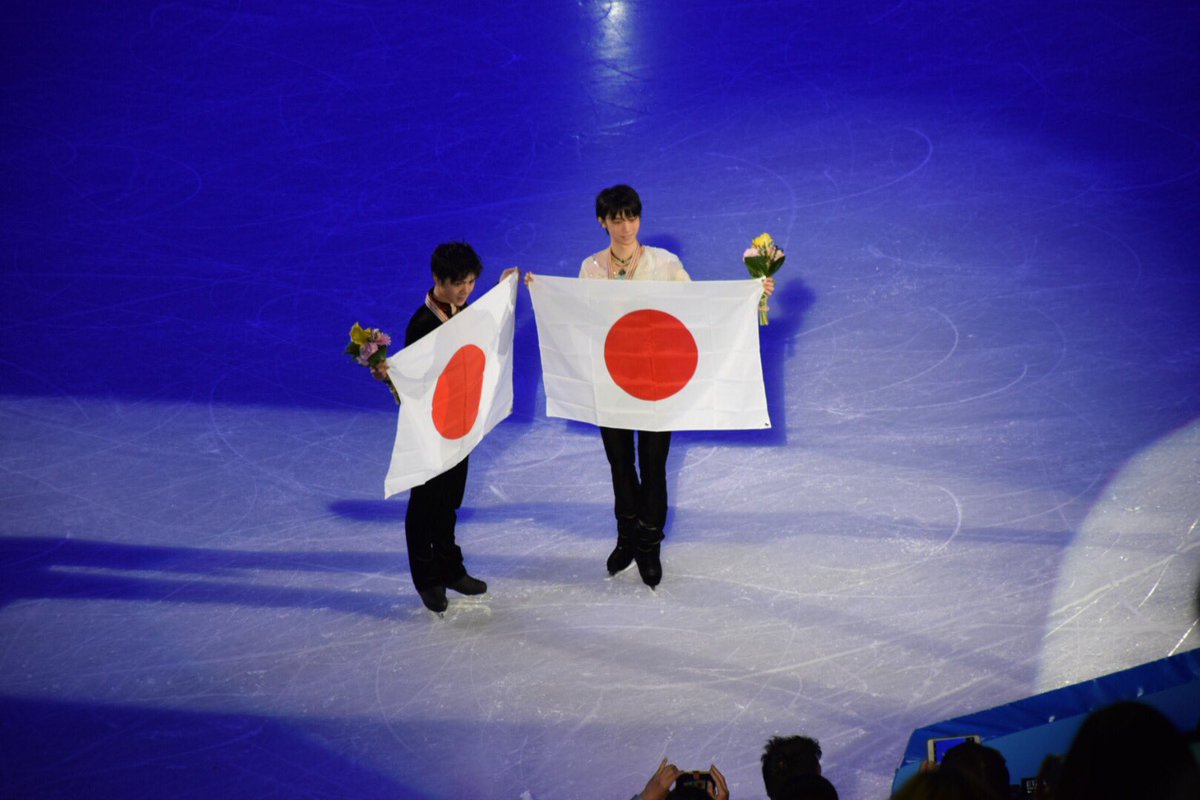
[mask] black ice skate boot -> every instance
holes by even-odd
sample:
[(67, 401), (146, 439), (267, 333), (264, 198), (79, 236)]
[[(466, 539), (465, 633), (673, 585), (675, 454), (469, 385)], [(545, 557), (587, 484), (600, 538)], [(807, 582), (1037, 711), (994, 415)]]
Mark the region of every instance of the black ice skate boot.
[(660, 559), (660, 546), (664, 536), (661, 530), (645, 527), (639, 523), (636, 536), (636, 544), (635, 558), (639, 573), (644, 583), (652, 588), (656, 587), (660, 583), (662, 576), (662, 567)]
[(635, 536), (637, 528), (636, 518), (632, 517), (627, 518), (619, 517), (617, 524), (617, 543), (607, 560), (607, 569), (610, 575), (614, 575), (628, 568), (634, 559), (636, 545)]
[(483, 594), (487, 592), (487, 584), (483, 581), (464, 573), (465, 574), (453, 582), (448, 583), (446, 588), (454, 591), (460, 594), (470, 596)]
[(440, 614), (448, 609), (448, 603), (445, 592), (445, 587), (439, 586), (434, 586), (427, 589), (418, 589), (418, 593), (422, 601), (426, 608), (435, 613)]

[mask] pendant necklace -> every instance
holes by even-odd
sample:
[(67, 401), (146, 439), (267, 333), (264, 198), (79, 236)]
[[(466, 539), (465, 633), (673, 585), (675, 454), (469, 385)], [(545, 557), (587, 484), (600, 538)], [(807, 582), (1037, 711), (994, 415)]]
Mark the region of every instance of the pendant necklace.
[(615, 251), (610, 246), (610, 257), (612, 261), (618, 268), (615, 273), (610, 273), (613, 278), (620, 280), (624, 280), (632, 275), (633, 269), (629, 269), (632, 263), (636, 268), (635, 258), (640, 255), (641, 246), (639, 244), (630, 255), (623, 259), (616, 255)]

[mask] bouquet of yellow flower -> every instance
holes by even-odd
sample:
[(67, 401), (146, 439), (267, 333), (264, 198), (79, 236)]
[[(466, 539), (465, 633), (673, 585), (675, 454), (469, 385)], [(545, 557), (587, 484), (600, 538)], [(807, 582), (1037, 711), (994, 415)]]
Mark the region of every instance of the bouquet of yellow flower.
[[(752, 240), (752, 246), (744, 251), (743, 260), (752, 277), (771, 277), (783, 265), (785, 258), (784, 252), (775, 243), (769, 234), (765, 232)], [(760, 299), (759, 308), (759, 318), (760, 326), (767, 326), (769, 308), (765, 292)]]
[[(377, 328), (363, 328), (356, 322), (350, 330), (350, 341), (344, 352), (361, 365), (372, 369), (373, 374), (378, 378), (379, 374), (373, 369), (386, 359), (388, 347), (391, 343), (391, 337)], [(394, 386), (387, 379), (381, 379), (386, 382), (396, 402), (400, 404), (400, 398)]]

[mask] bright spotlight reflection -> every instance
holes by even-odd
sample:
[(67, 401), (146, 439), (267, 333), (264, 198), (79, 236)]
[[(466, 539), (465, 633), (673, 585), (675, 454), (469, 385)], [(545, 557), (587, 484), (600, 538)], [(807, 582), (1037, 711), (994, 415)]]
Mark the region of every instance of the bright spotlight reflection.
[(1063, 561), (1048, 618), (1037, 689), (1044, 691), (1140, 664), (1200, 646), (1200, 630), (1195, 603), (1200, 555), (1200, 424), (1199, 420), (1163, 438), (1131, 460), (1110, 480), (1082, 525)]
[(630, 19), (626, 3), (621, 0), (613, 0), (604, 7), (605, 14), (599, 19), (600, 33), (600, 45), (599, 54), (605, 59), (621, 58), (628, 55), (629, 49), (628, 39)]

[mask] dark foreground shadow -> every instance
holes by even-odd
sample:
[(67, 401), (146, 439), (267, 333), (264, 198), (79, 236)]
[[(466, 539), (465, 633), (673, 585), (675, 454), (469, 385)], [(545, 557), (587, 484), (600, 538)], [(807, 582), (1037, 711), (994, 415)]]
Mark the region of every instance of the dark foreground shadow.
[(383, 617), (394, 617), (395, 594), (376, 594), (319, 587), (296, 588), (277, 578), (263, 579), (262, 573), (326, 572), (336, 575), (348, 573), (381, 574), (408, 581), (407, 563), (403, 552), (278, 552), (132, 545), (70, 538), (0, 537), (0, 607), (28, 598), (111, 599), (227, 604), (251, 607), (327, 609)]
[(231, 800), (270, 798), (422, 798), (427, 797), (387, 776), (321, 747), (320, 740), (283, 719), (241, 714), (211, 713), (0, 697), (0, 797), (16, 800), (23, 798), (225, 798)]

